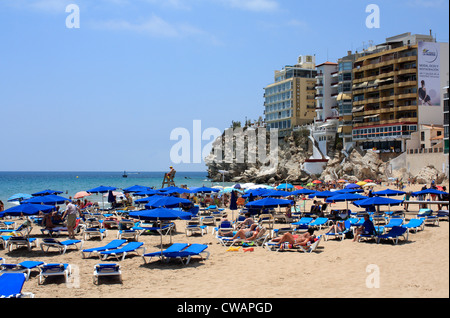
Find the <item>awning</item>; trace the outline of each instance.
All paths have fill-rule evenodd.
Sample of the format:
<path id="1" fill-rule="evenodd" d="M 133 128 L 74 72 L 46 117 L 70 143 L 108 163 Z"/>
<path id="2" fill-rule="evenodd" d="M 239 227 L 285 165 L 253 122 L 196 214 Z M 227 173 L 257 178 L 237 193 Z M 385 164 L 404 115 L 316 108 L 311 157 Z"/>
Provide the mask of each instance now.
<path id="1" fill-rule="evenodd" d="M 359 106 L 361 107 L 354 108 L 352 109 L 352 113 L 357 112 L 363 111 L 364 110 L 364 106 Z"/>
<path id="2" fill-rule="evenodd" d="M 375 114 L 377 115 L 370 115 L 362 117 L 365 119 L 370 118 L 380 117 L 379 116 L 379 114 Z"/>

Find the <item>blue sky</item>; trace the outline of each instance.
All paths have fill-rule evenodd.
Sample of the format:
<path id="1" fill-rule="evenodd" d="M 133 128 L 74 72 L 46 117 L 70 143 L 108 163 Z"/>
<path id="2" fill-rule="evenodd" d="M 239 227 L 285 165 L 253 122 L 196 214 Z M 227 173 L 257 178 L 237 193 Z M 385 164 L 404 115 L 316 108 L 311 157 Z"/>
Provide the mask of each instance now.
<path id="1" fill-rule="evenodd" d="M 192 131 L 193 120 L 201 120 L 203 129 L 214 127 L 221 130 L 228 127 L 232 120 L 256 119 L 263 114 L 263 87 L 272 82 L 274 70 L 296 62 L 298 55 L 315 54 L 317 63 L 337 60 L 349 50 L 360 50 L 370 42 L 381 43 L 387 37 L 406 32 L 428 34 L 430 29 L 440 42 L 448 42 L 449 16 L 449 2 L 444 0 L 382 1 L 219 0 L 0 0 L 0 171 L 162 171 L 170 165 L 170 149 L 177 141 L 170 141 L 170 132 L 179 126 Z M 380 7 L 380 29 L 370 29 L 365 26 L 366 6 L 373 3 Z M 80 29 L 66 28 L 66 5 L 74 3 L 80 7 Z M 176 164 L 178 171 L 197 171 L 205 169 L 203 164 Z"/>

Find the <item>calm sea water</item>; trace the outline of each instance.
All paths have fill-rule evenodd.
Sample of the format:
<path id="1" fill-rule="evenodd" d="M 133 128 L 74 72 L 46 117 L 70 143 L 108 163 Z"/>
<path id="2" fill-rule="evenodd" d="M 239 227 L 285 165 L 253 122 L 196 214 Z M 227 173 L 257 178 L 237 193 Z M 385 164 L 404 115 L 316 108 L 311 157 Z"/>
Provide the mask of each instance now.
<path id="1" fill-rule="evenodd" d="M 85 191 L 100 186 L 111 186 L 120 189 L 126 188 L 135 185 L 139 185 L 151 187 L 158 189 L 162 187 L 164 172 L 138 172 L 140 173 L 127 172 L 128 178 L 122 178 L 123 172 L 0 172 L 0 198 L 7 208 L 15 205 L 7 202 L 8 198 L 17 193 L 22 193 L 31 194 L 48 189 L 62 191 L 64 197 L 74 196 L 78 191 Z M 185 185 L 189 187 L 194 187 L 220 185 L 222 183 L 212 183 L 207 177 L 207 172 L 177 172 L 175 179 L 176 186 Z M 101 195 L 91 195 L 88 200 L 97 201 L 101 201 Z"/>

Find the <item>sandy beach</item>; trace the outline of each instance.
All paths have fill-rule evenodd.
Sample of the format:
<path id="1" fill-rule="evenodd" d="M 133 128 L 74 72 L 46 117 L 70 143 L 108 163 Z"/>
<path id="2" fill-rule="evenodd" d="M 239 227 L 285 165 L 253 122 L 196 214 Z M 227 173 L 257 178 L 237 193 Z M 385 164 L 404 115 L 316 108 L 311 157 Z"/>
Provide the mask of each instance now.
<path id="1" fill-rule="evenodd" d="M 74 272 L 72 283 L 66 285 L 62 279 L 48 278 L 42 285 L 38 285 L 37 271 L 33 271 L 30 278 L 23 287 L 23 292 L 32 292 L 36 298 L 244 298 L 371 298 L 449 298 L 449 222 L 441 221 L 438 226 L 427 225 L 424 230 L 409 235 L 409 242 L 400 241 L 397 246 L 389 242 L 377 244 L 373 241 L 353 242 L 349 239 L 342 241 L 332 239 L 327 241 L 322 240 L 317 250 L 310 254 L 293 251 L 272 252 L 262 247 L 255 247 L 253 252 L 231 251 L 219 244 L 210 226 L 205 236 L 197 235 L 186 237 L 184 230 L 185 221 L 177 220 L 177 233 L 172 237 L 172 242 L 209 244 L 210 259 L 193 258 L 187 266 L 176 260 L 166 263 L 154 258 L 146 265 L 141 256 L 130 255 L 120 263 L 123 275 L 123 284 L 111 278 L 103 278 L 98 286 L 93 283 L 93 269 L 95 264 L 118 262 L 112 258 L 102 261 L 95 257 L 82 259 L 80 251 L 70 250 L 63 256 L 55 250 L 46 253 L 35 247 L 30 252 L 25 248 L 15 249 L 11 252 L 0 250 L 0 255 L 9 263 L 17 263 L 27 260 L 36 260 L 48 263 L 68 263 L 72 265 Z M 147 252 L 159 251 L 161 238 L 157 235 L 141 235 L 138 240 L 144 243 Z M 116 238 L 118 229 L 111 229 L 103 241 L 93 238 L 84 242 L 83 248 L 99 247 Z M 379 270 L 379 288 L 369 288 L 366 282 L 374 267 Z M 418 205 L 414 205 L 406 215 L 407 221 L 418 213 Z M 39 226 L 34 226 L 30 236 L 43 238 Z M 345 208 L 345 203 L 332 204 L 331 208 Z M 163 239 L 165 248 L 171 244 L 168 236 Z M 421 190 L 417 184 L 406 189 L 414 191 Z M 351 204 L 351 210 L 361 210 Z M 383 186 L 373 189 L 377 191 L 387 187 Z M 60 236 L 59 240 L 65 240 L 68 236 Z M 275 227 L 282 227 L 286 224 L 275 224 Z M 399 205 L 392 210 L 402 210 Z M 315 234 L 324 233 L 323 229 Z M 307 209 L 311 203 L 309 199 Z"/>

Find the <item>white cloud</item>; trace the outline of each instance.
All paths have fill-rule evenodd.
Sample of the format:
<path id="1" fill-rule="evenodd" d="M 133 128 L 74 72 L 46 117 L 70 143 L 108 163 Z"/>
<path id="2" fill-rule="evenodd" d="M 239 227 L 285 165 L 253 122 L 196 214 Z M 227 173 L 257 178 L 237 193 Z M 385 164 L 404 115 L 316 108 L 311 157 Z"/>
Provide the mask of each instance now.
<path id="1" fill-rule="evenodd" d="M 171 23 L 154 14 L 150 18 L 134 23 L 124 20 L 112 20 L 100 22 L 96 22 L 91 25 L 97 29 L 131 31 L 129 32 L 139 33 L 153 37 L 166 38 L 194 38 L 207 41 L 215 45 L 221 45 L 222 43 L 212 35 L 209 33 L 188 23 Z"/>
<path id="2" fill-rule="evenodd" d="M 250 11 L 271 11 L 275 10 L 279 8 L 279 5 L 277 1 L 273 0 L 219 0 L 223 3 L 233 8 L 235 8 Z"/>

